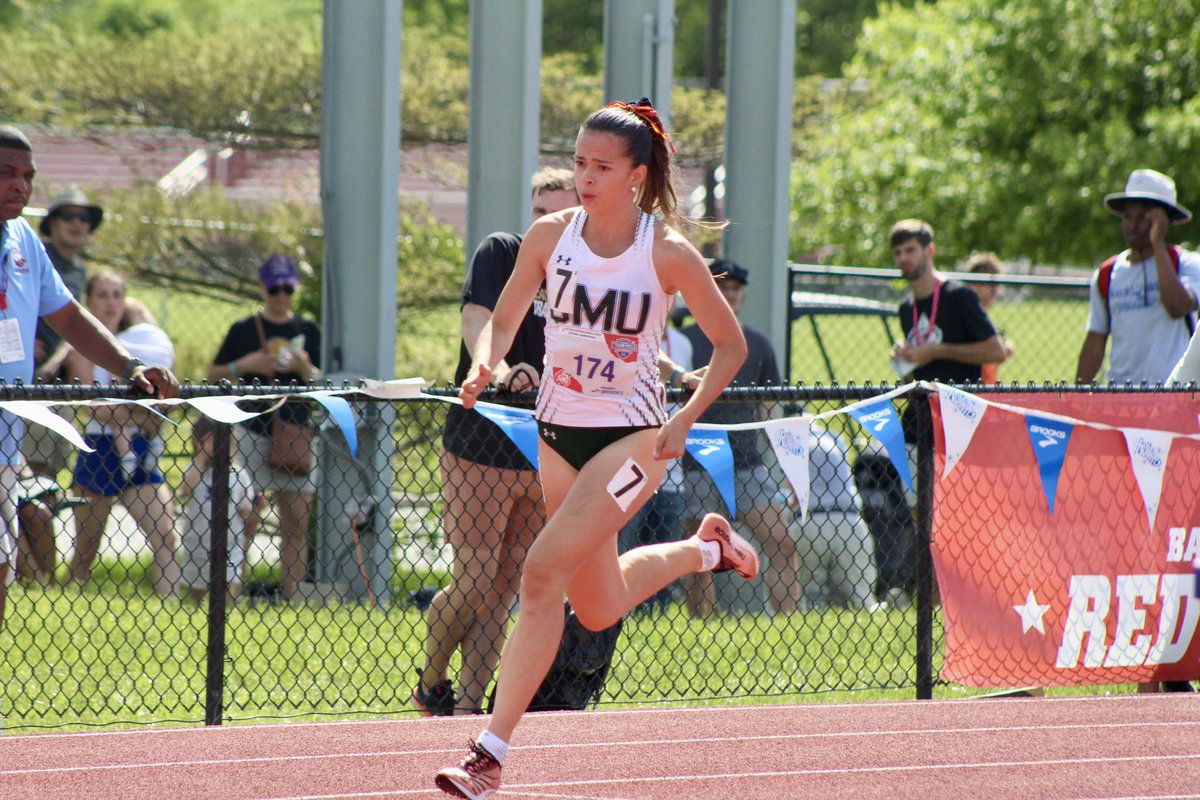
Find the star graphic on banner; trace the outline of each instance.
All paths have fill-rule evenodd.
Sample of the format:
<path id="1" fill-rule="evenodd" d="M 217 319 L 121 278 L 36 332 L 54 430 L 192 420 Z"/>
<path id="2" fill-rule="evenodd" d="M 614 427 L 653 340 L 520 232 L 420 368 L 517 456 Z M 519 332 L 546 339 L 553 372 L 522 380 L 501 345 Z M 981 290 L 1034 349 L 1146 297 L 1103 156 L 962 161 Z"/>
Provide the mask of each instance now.
<path id="1" fill-rule="evenodd" d="M 1036 628 L 1038 632 L 1045 634 L 1043 623 L 1043 616 L 1049 610 L 1050 606 L 1037 603 L 1033 590 L 1031 588 L 1023 605 L 1016 605 L 1012 607 L 1021 618 L 1023 633 L 1028 633 L 1031 628 Z"/>

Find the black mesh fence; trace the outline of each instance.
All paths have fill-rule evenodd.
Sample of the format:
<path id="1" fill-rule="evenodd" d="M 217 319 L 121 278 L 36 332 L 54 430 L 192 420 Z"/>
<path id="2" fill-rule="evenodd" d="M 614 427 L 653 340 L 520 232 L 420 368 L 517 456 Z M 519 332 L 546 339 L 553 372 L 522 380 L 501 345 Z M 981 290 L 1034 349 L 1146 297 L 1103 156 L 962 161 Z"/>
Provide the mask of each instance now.
<path id="1" fill-rule="evenodd" d="M 909 290 L 895 269 L 797 264 L 789 268 L 791 320 L 786 358 L 782 362 L 785 382 L 815 383 L 892 382 L 898 378 L 887 360 L 890 345 L 904 337 L 896 311 Z M 1087 323 L 1089 272 L 1076 270 L 1032 270 L 1026 265 L 1012 264 L 1010 274 L 992 275 L 946 272 L 945 277 L 976 287 L 997 286 L 996 298 L 986 311 L 998 332 L 1013 346 L 1015 352 L 995 372 L 998 383 L 1073 382 Z M 1096 380 L 1104 381 L 1103 368 Z"/>
<path id="2" fill-rule="evenodd" d="M 516 615 L 520 562 L 542 522 L 541 491 L 535 475 L 494 425 L 452 453 L 443 448 L 451 391 L 439 389 L 418 398 L 385 401 L 347 390 L 357 454 L 326 406 L 290 388 L 285 406 L 271 417 L 234 425 L 214 422 L 185 403 L 157 418 L 123 418 L 97 405 L 56 407 L 101 455 L 65 450 L 34 426 L 26 440 L 41 443 L 49 474 L 21 473 L 17 580 L 9 589 L 0 649 L 0 707 L 7 729 L 152 721 L 212 722 L 319 714 L 418 713 L 413 692 L 428 710 L 485 708 L 502 637 Z M 808 512 L 802 519 L 794 492 L 761 431 L 741 432 L 743 453 L 734 470 L 735 528 L 763 553 L 763 574 L 748 583 L 730 573 L 685 576 L 636 608 L 607 639 L 574 629 L 575 696 L 607 704 L 788 697 L 846 690 L 906 689 L 927 698 L 940 678 L 944 633 L 929 549 L 935 461 L 928 393 L 920 389 L 894 399 L 895 411 L 908 421 L 914 488 L 906 487 L 890 457 L 849 414 L 824 415 L 813 426 Z M 704 471 L 682 462 L 618 536 L 621 549 L 686 537 L 706 511 L 728 514 L 726 497 Z M 731 388 L 719 402 L 753 404 L 762 418 L 819 415 L 883 393 L 884 388 Z M 4 390 L 3 399 L 41 400 L 99 395 L 98 390 Z M 186 387 L 184 398 L 205 398 L 230 391 L 216 387 Z M 299 464 L 272 449 L 290 440 L 298 448 Z M 528 398 L 494 397 L 519 407 Z M 284 421 L 304 429 L 281 434 Z"/>
<path id="3" fill-rule="evenodd" d="M 520 560 L 542 521 L 540 486 L 531 470 L 477 464 L 442 450 L 449 404 L 433 398 L 386 402 L 350 393 L 358 454 L 321 404 L 296 396 L 272 416 L 232 426 L 214 422 L 185 404 L 159 417 L 117 420 L 109 409 L 78 405 L 56 408 L 98 451 L 81 454 L 33 424 L 24 449 L 41 461 L 21 469 L 17 581 L 8 592 L 0 681 L 5 724 L 9 729 L 44 726 L 416 711 L 412 691 L 436 705 L 435 685 L 445 679 L 465 707 L 483 707 L 503 634 L 515 613 Z M 629 614 L 615 639 L 602 690 L 588 699 L 614 703 L 783 696 L 840 690 L 916 687 L 922 671 L 916 668 L 919 552 L 910 504 L 890 465 L 856 425 L 835 417 L 819 440 L 810 513 L 804 521 L 769 446 L 752 431 L 745 442 L 752 462 L 736 470 L 738 514 L 733 525 L 764 553 L 764 574 L 749 584 L 728 573 L 683 578 Z M 706 511 L 729 512 L 705 472 L 681 464 L 620 536 L 621 547 L 683 538 Z M 750 403 L 788 415 L 838 407 L 873 390 L 789 391 L 733 390 L 723 402 Z M 6 390 L 7 397 L 33 400 L 98 395 L 97 390 Z M 470 452 L 497 453 L 512 445 L 491 425 Z M 271 450 L 286 440 L 303 450 L 298 464 Z M 186 387 L 184 397 L 215 395 L 229 390 Z M 299 424 L 304 431 L 280 435 L 281 422 Z"/>

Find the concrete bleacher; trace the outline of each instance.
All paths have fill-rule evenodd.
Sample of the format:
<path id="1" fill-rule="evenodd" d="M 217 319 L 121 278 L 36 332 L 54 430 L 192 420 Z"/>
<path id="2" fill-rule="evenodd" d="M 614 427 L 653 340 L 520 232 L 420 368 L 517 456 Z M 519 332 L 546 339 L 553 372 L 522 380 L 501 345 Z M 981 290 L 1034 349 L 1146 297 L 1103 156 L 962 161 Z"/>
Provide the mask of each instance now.
<path id="1" fill-rule="evenodd" d="M 201 191 L 207 186 L 221 186 L 226 196 L 236 200 L 257 203 L 286 200 L 320 204 L 319 150 L 232 149 L 170 131 L 119 132 L 108 134 L 72 135 L 27 131 L 33 144 L 38 173 L 32 206 L 43 207 L 57 194 L 74 183 L 101 200 L 106 190 L 159 183 L 199 149 L 207 155 L 206 174 L 200 182 L 183 181 L 183 191 Z M 451 226 L 460 236 L 466 233 L 467 201 L 467 146 L 439 144 L 405 146 L 400 157 L 399 196 L 428 204 L 437 220 Z M 684 170 L 681 199 L 687 198 L 687 189 L 703 183 L 698 169 Z"/>
<path id="2" fill-rule="evenodd" d="M 157 184 L 199 149 L 207 154 L 207 175 L 192 191 L 220 185 L 227 197 L 245 202 L 296 201 L 320 203 L 319 151 L 315 149 L 295 150 L 234 150 L 177 134 L 156 132 L 77 136 L 32 131 L 27 133 L 33 144 L 38 173 L 32 206 L 44 208 L 54 196 L 73 184 L 101 198 L 106 190 Z M 405 148 L 401 153 L 399 187 L 401 197 L 429 203 L 436 218 L 463 234 L 466 228 L 466 147 L 461 145 L 434 145 Z"/>
<path id="3" fill-rule="evenodd" d="M 34 205 L 41 205 L 70 185 L 75 184 L 93 192 L 128 187 L 143 183 L 153 184 L 202 144 L 199 140 L 154 134 L 136 135 L 123 135 L 119 137 L 77 136 L 73 137 L 33 132 L 27 134 L 32 142 L 38 172 L 35 187 Z"/>

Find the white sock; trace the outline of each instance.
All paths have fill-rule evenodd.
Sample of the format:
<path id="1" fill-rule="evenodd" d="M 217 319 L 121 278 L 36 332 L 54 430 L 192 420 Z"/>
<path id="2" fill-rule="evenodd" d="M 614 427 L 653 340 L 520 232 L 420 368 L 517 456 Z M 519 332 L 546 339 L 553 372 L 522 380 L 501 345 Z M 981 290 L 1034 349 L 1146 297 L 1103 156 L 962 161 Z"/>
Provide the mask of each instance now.
<path id="1" fill-rule="evenodd" d="M 161 457 L 164 453 L 165 446 L 162 439 L 156 437 L 148 440 L 146 450 L 142 458 L 141 463 L 144 471 L 148 473 L 155 471 L 157 468 Z"/>
<path id="2" fill-rule="evenodd" d="M 138 456 L 131 450 L 120 455 L 120 469 L 126 479 L 130 479 L 137 467 L 138 461 Z"/>
<path id="3" fill-rule="evenodd" d="M 477 744 L 486 749 L 503 767 L 506 757 L 509 744 L 487 730 L 484 730 L 477 739 Z"/>
<path id="4" fill-rule="evenodd" d="M 697 536 L 693 536 L 692 539 L 696 544 L 700 551 L 702 562 L 699 572 L 707 572 L 712 570 L 719 564 L 721 556 L 720 544 L 715 541 L 709 541 L 701 539 Z"/>

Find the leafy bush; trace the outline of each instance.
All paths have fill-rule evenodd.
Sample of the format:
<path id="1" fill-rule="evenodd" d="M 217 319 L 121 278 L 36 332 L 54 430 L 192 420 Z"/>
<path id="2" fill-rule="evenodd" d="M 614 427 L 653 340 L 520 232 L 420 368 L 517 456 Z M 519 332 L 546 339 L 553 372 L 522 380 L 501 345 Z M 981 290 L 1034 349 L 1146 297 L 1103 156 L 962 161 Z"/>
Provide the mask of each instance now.
<path id="1" fill-rule="evenodd" d="M 108 209 L 105 225 L 97 230 L 90 256 L 92 266 L 111 266 L 132 280 L 131 294 L 138 293 L 160 317 L 179 350 L 180 376 L 201 379 L 230 322 L 250 312 L 261 300 L 257 280 L 257 268 L 265 256 L 279 252 L 296 259 L 304 275 L 304 287 L 298 298 L 299 313 L 320 320 L 323 250 L 321 209 L 305 202 L 287 201 L 267 205 L 242 203 L 227 198 L 219 189 L 195 192 L 172 201 L 151 185 L 93 195 L 93 199 Z M 426 205 L 407 201 L 400 208 L 397 294 L 398 330 L 406 336 L 410 328 L 420 334 L 419 365 L 434 377 L 449 379 L 457 352 L 457 307 L 463 267 L 463 243 L 451 227 L 436 220 Z"/>

